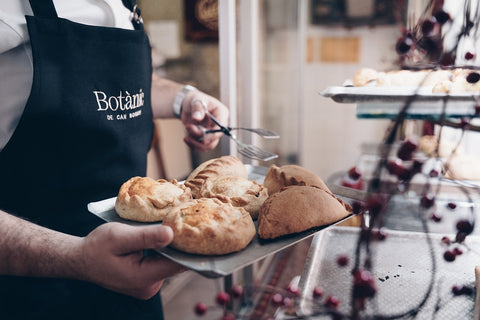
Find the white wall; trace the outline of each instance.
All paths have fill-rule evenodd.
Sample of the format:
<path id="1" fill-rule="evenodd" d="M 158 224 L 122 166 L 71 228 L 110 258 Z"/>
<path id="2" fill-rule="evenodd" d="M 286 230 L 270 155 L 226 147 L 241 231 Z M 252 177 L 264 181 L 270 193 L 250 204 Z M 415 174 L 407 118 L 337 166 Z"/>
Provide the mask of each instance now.
<path id="1" fill-rule="evenodd" d="M 360 37 L 360 56 L 359 63 L 311 63 L 305 65 L 304 84 L 303 92 L 304 98 L 304 111 L 301 123 L 304 127 L 301 152 L 302 165 L 316 173 L 324 179 L 335 172 L 345 170 L 354 165 L 360 156 L 360 147 L 362 143 L 381 142 L 390 121 L 386 120 L 357 119 L 355 105 L 349 104 L 338 104 L 327 98 L 321 96 L 319 92 L 330 86 L 341 86 L 345 80 L 351 78 L 361 67 L 370 67 L 380 70 L 393 69 L 396 56 L 394 45 L 400 34 L 398 26 L 391 27 L 357 28 L 350 30 L 342 28 L 335 29 L 329 28 L 310 28 L 307 36 L 320 37 L 324 36 L 333 37 Z"/>

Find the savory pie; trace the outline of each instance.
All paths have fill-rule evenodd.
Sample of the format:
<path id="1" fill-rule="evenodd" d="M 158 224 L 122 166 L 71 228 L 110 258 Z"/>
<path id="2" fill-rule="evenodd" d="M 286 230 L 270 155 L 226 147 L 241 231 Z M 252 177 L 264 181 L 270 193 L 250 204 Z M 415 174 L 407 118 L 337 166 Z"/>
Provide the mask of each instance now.
<path id="1" fill-rule="evenodd" d="M 192 199 L 190 189 L 186 188 L 183 184 L 179 184 L 176 180 L 168 181 L 163 179 L 157 180 L 147 177 L 133 177 L 123 184 L 120 189 L 115 204 L 115 209 L 118 215 L 124 219 L 143 222 L 154 222 L 163 220 L 171 210 L 180 204 Z"/>

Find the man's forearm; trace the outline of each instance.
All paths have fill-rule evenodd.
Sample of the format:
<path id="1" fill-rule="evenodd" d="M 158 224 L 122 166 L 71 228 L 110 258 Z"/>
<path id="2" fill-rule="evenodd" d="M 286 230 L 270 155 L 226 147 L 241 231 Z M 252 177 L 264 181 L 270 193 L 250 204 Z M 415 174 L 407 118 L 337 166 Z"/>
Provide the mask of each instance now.
<path id="1" fill-rule="evenodd" d="M 167 79 L 161 78 L 154 74 L 152 80 L 152 102 L 153 116 L 156 118 L 173 118 L 174 116 L 172 106 L 173 106 L 176 94 L 182 89 L 183 85 L 172 81 Z"/>
<path id="2" fill-rule="evenodd" d="M 22 276 L 76 278 L 79 276 L 78 272 L 80 268 L 79 253 L 75 252 L 80 246 L 76 245 L 80 238 L 54 231 L 34 224 L 1 211 L 0 212 L 0 274 L 17 275 Z"/>

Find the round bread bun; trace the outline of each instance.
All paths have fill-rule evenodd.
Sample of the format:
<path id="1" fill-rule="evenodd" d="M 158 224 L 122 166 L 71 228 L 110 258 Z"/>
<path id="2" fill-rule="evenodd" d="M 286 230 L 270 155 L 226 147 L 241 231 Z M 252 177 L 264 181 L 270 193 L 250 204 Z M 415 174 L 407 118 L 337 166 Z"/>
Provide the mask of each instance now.
<path id="1" fill-rule="evenodd" d="M 190 203 L 178 207 L 168 215 L 163 224 L 171 227 L 174 233 L 174 239 L 170 245 L 174 248 L 184 252 L 205 255 L 221 255 L 239 251 L 245 248 L 251 241 L 256 233 L 255 225 L 249 214 L 245 209 L 234 207 L 228 203 L 223 203 L 217 199 L 205 198 L 192 200 Z"/>
<path id="2" fill-rule="evenodd" d="M 219 176 L 236 176 L 248 179 L 248 175 L 246 167 L 239 159 L 234 156 L 228 155 L 206 161 L 201 164 L 195 169 L 192 172 L 187 178 L 184 185 L 190 188 L 194 198 L 200 198 L 201 196 L 200 192 L 203 185 L 208 178 L 213 178 Z"/>
<path id="3" fill-rule="evenodd" d="M 302 186 L 315 186 L 331 194 L 331 192 L 324 182 L 314 173 L 298 165 L 286 165 L 279 167 L 275 165 L 271 165 L 266 174 L 263 185 L 268 189 L 269 196 L 279 191 L 284 187 L 293 185 Z"/>
<path id="4" fill-rule="evenodd" d="M 202 188 L 200 193 L 202 198 L 216 198 L 225 203 L 230 203 L 235 207 L 241 207 L 248 211 L 253 219 L 257 218 L 261 206 L 268 196 L 267 188 L 251 180 L 236 176 L 221 176 L 215 178 L 207 179 Z"/>
<path id="5" fill-rule="evenodd" d="M 124 219 L 142 222 L 154 222 L 163 220 L 172 209 L 183 202 L 191 200 L 192 196 L 190 190 L 175 180 L 169 181 L 163 179 L 157 180 L 147 177 L 133 177 L 123 184 L 120 189 L 115 204 L 115 209 L 118 215 Z"/>
<path id="6" fill-rule="evenodd" d="M 272 195 L 266 200 L 261 208 L 258 218 L 258 234 L 261 239 L 273 239 L 285 235 L 305 231 L 312 228 L 330 224 L 338 221 L 350 215 L 351 211 L 346 208 L 345 204 L 324 190 L 316 187 L 308 186 L 289 186 Z"/>

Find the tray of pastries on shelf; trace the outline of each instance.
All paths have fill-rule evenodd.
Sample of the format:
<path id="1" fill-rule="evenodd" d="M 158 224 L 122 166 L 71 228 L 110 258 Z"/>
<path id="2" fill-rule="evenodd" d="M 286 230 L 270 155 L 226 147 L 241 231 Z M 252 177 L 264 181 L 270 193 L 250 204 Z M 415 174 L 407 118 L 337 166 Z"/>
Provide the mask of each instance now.
<path id="1" fill-rule="evenodd" d="M 296 243 L 331 225 L 341 222 L 348 225 L 359 225 L 359 217 L 353 216 L 351 206 L 333 194 L 319 176 L 298 165 L 290 165 L 263 167 L 243 164 L 238 158 L 229 155 L 209 160 L 201 164 L 183 181 L 154 180 L 148 177 L 132 177 L 121 186 L 116 197 L 90 203 L 88 207 L 89 211 L 106 221 L 126 223 L 132 225 L 142 225 L 152 223 L 160 223 L 170 226 L 174 233 L 174 239 L 170 246 L 158 251 L 163 255 L 194 271 L 209 277 L 225 276 L 236 270 Z"/>
<path id="2" fill-rule="evenodd" d="M 443 113 L 451 117 L 459 117 L 475 114 L 478 103 L 478 96 L 480 92 L 480 73 L 472 69 L 462 68 L 427 70 L 404 70 L 380 71 L 370 68 L 362 68 L 355 73 L 352 78 L 345 81 L 343 85 L 337 86 L 330 86 L 322 91 L 321 95 L 339 103 L 357 103 L 357 117 L 392 117 L 400 112 L 408 102 L 409 106 L 407 113 L 412 118 L 436 118 Z"/>

